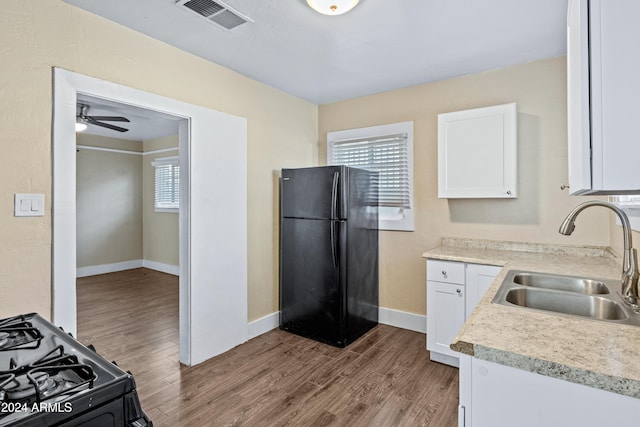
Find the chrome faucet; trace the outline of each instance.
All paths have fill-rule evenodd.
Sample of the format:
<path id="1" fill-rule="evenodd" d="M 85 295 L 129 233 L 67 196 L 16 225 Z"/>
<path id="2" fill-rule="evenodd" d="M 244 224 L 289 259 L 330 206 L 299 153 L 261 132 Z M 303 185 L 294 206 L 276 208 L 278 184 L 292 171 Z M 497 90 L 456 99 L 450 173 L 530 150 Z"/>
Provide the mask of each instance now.
<path id="1" fill-rule="evenodd" d="M 635 306 L 638 302 L 638 282 L 639 276 L 636 249 L 632 248 L 632 239 L 630 223 L 626 214 L 618 207 L 612 203 L 594 200 L 580 204 L 569 213 L 560 226 L 559 232 L 564 235 L 569 235 L 575 230 L 575 220 L 579 213 L 589 206 L 601 206 L 606 207 L 612 210 L 617 214 L 621 221 L 624 235 L 624 248 L 622 272 L 621 295 L 626 302 Z"/>

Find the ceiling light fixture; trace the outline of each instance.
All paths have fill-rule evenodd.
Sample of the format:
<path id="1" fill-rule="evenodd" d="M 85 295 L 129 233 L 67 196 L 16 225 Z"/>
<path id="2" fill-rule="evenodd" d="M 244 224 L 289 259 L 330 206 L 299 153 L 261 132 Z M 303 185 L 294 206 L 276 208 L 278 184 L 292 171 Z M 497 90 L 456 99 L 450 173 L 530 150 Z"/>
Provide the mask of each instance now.
<path id="1" fill-rule="evenodd" d="M 75 131 L 77 132 L 81 132 L 87 129 L 87 124 L 79 122 L 76 122 L 75 127 Z"/>
<path id="2" fill-rule="evenodd" d="M 318 12 L 322 14 L 329 15 L 339 15 L 347 12 L 353 8 L 358 4 L 359 0 L 307 0 L 307 4 L 313 9 Z"/>

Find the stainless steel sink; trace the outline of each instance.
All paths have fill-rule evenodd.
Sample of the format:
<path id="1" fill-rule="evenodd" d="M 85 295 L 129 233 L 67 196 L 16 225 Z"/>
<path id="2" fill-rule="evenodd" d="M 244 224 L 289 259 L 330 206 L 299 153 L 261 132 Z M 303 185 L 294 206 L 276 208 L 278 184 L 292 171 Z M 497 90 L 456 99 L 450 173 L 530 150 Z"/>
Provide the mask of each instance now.
<path id="1" fill-rule="evenodd" d="M 618 302 L 599 297 L 566 292 L 560 293 L 531 288 L 516 288 L 508 290 L 505 300 L 509 303 L 524 307 L 573 315 L 588 317 L 599 320 L 622 320 L 628 317 Z"/>
<path id="2" fill-rule="evenodd" d="M 529 310 L 539 310 L 557 314 L 572 316 L 578 316 L 595 320 L 631 325 L 640 326 L 640 315 L 630 305 L 626 304 L 614 290 L 620 287 L 619 281 L 611 280 L 605 280 L 512 270 L 508 272 L 492 302 L 498 304 Z"/>
<path id="3" fill-rule="evenodd" d="M 563 276 L 539 273 L 519 273 L 514 276 L 513 281 L 518 284 L 525 286 L 548 289 L 560 290 L 585 294 L 610 294 L 609 290 L 605 284 L 601 281 L 590 279 L 567 276 Z"/>

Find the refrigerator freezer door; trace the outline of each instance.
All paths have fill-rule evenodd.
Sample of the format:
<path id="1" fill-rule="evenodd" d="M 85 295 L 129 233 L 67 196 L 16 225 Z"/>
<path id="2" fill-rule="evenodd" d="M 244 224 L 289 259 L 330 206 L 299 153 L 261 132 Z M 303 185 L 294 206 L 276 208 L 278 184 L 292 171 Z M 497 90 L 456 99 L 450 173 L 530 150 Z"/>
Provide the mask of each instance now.
<path id="1" fill-rule="evenodd" d="M 280 307 L 281 311 L 281 328 L 317 340 L 341 347 L 345 345 L 344 288 L 341 284 L 345 281 L 343 265 L 345 255 L 340 249 L 345 239 L 346 228 L 344 222 L 338 221 L 282 218 Z"/>
<path id="2" fill-rule="evenodd" d="M 346 202 L 347 168 L 343 166 L 319 167 L 295 169 L 283 169 L 281 185 L 281 217 L 294 218 L 327 219 L 346 219 Z"/>

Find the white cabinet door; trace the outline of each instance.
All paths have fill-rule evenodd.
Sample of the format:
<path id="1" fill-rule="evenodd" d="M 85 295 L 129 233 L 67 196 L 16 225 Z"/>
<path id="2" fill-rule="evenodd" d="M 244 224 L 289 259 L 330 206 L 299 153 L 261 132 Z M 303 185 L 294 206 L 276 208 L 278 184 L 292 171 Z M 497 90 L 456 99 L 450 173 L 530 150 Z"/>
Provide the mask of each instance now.
<path id="1" fill-rule="evenodd" d="M 486 273 L 484 274 L 482 273 L 478 275 L 478 292 L 479 298 L 476 302 L 476 306 L 487 291 L 490 286 L 493 282 L 499 272 L 501 268 L 497 266 L 496 272 Z"/>
<path id="2" fill-rule="evenodd" d="M 438 198 L 517 198 L 517 148 L 516 103 L 501 105 L 448 113 L 438 114 Z"/>
<path id="3" fill-rule="evenodd" d="M 472 374 L 472 356 L 464 354 L 459 354 L 459 406 L 458 427 L 471 427 L 473 426 L 471 418 L 472 400 L 472 390 L 471 386 L 472 380 L 471 376 Z"/>
<path id="4" fill-rule="evenodd" d="M 471 364 L 461 363 L 461 376 L 467 377 L 471 368 L 471 398 L 465 400 L 465 417 L 472 427 L 541 427 L 565 427 L 570 426 L 591 427 L 614 426 L 636 426 L 640 424 L 637 417 L 640 412 L 640 399 L 633 398 L 561 380 L 482 360 L 471 358 Z"/>
<path id="5" fill-rule="evenodd" d="M 464 323 L 465 319 L 465 287 L 460 285 L 429 281 L 427 284 L 427 305 L 428 319 L 427 342 L 427 349 L 442 354 L 455 357 L 459 354 L 448 348 Z"/>
<path id="6" fill-rule="evenodd" d="M 466 295 L 466 305 L 465 319 L 469 317 L 469 316 L 478 304 L 500 271 L 502 267 L 489 265 L 467 264 L 466 267 L 466 279 L 465 283 Z"/>
<path id="7" fill-rule="evenodd" d="M 619 191 L 640 194 L 640 173 L 634 173 L 640 153 L 640 145 L 637 140 L 637 122 L 640 115 L 640 104 L 636 101 L 640 95 L 640 81 L 637 74 L 640 64 L 637 42 L 640 38 L 640 27 L 637 23 L 640 13 L 640 2 L 636 0 L 570 0 L 568 12 L 568 120 L 569 148 L 569 181 L 571 194 L 609 194 Z"/>
<path id="8" fill-rule="evenodd" d="M 567 23 L 567 35 L 568 111 L 568 150 L 569 164 L 568 169 L 570 194 L 578 194 L 591 188 L 591 152 L 589 106 L 589 56 L 588 33 L 588 0 L 569 0 Z"/>

